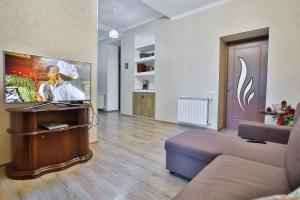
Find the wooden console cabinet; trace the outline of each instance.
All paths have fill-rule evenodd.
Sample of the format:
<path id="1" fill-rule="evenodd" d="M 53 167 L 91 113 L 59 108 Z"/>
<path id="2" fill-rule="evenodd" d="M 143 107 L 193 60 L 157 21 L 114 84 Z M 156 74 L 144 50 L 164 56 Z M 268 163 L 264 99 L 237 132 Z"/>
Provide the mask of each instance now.
<path id="1" fill-rule="evenodd" d="M 7 176 L 14 179 L 29 179 L 36 178 L 44 174 L 65 169 L 76 164 L 86 162 L 92 157 L 92 153 L 89 147 L 89 139 L 88 135 L 89 127 L 89 105 L 75 106 L 57 106 L 53 105 L 51 106 L 31 109 L 17 108 L 11 108 L 6 110 L 10 113 L 10 128 L 7 132 L 11 135 L 12 141 L 12 162 L 7 166 L 6 171 Z M 49 130 L 41 127 L 40 124 L 44 124 L 47 123 L 65 123 L 69 124 L 69 127 L 53 130 Z"/>
<path id="2" fill-rule="evenodd" d="M 138 116 L 154 119 L 155 117 L 155 93 L 149 92 L 133 92 L 133 115 Z"/>

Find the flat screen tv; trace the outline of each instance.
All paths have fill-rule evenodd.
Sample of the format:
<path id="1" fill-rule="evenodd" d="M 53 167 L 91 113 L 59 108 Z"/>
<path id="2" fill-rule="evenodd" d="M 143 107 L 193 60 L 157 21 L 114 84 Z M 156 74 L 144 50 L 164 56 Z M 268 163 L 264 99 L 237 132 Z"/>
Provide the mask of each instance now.
<path id="1" fill-rule="evenodd" d="M 82 62 L 63 59 L 40 56 L 4 51 L 4 98 L 5 103 L 27 103 L 50 102 L 73 102 L 90 101 L 91 97 L 91 64 L 86 62 Z"/>

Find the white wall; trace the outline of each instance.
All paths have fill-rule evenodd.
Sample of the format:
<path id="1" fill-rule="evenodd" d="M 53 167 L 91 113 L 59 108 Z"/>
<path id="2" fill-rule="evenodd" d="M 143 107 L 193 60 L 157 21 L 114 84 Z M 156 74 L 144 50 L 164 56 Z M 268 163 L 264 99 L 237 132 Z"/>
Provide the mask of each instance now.
<path id="1" fill-rule="evenodd" d="M 98 66 L 98 72 L 99 76 L 98 81 L 98 97 L 99 99 L 98 104 L 102 104 L 101 96 L 103 93 L 105 97 L 104 104 L 104 110 L 109 111 L 113 111 L 118 110 L 118 73 L 119 75 L 118 68 L 118 46 L 110 43 L 113 41 L 107 40 L 103 40 L 98 43 L 99 47 L 98 55 L 99 59 Z"/>
<path id="2" fill-rule="evenodd" d="M 154 22 L 124 33 L 122 37 L 122 70 L 121 113 L 126 114 L 132 114 L 132 99 L 134 63 L 134 35 L 152 31 L 156 37 L 156 114 L 155 119 L 165 121 L 176 122 L 177 110 L 177 96 L 190 96 L 211 97 L 213 101 L 210 108 L 210 128 L 217 129 L 218 127 L 219 76 L 220 54 L 220 39 L 221 37 L 263 28 L 270 27 L 269 46 L 268 78 L 267 89 L 267 105 L 278 102 L 284 98 L 294 105 L 300 100 L 300 89 L 299 91 L 300 80 L 298 77 L 300 73 L 300 59 L 299 55 L 300 49 L 300 14 L 299 10 L 300 4 L 300 0 L 235 0 L 230 3 L 184 18 L 174 21 L 164 19 Z M 129 62 L 129 70 L 124 69 L 125 62 Z M 215 91 L 215 95 L 209 95 L 211 91 Z"/>
<path id="3" fill-rule="evenodd" d="M 132 115 L 132 93 L 134 89 L 134 76 L 135 68 L 134 70 L 135 65 L 134 60 L 135 58 L 134 41 L 135 43 L 134 36 L 135 31 L 131 31 L 122 35 L 121 44 L 121 108 L 120 113 L 123 114 Z M 128 63 L 128 69 L 125 69 L 125 64 Z M 148 27 L 144 27 L 142 28 L 146 28 Z"/>
<path id="4" fill-rule="evenodd" d="M 107 63 L 108 53 L 107 42 L 103 41 L 99 41 L 101 42 L 98 42 L 98 84 L 97 99 L 97 103 L 98 109 L 106 109 L 106 105 L 105 103 L 106 99 L 107 87 Z"/>
<path id="5" fill-rule="evenodd" d="M 98 43 L 98 93 L 101 94 L 106 94 L 106 90 L 107 86 L 106 81 L 107 83 L 107 71 L 108 53 L 108 44 L 105 42 L 101 41 L 99 42 Z"/>
<path id="6" fill-rule="evenodd" d="M 97 0 L 53 0 L 49 1 L 33 0 L 0 0 L 0 50 L 6 50 L 20 52 L 31 53 L 37 55 L 43 55 L 90 62 L 92 63 L 92 103 L 95 108 L 96 104 L 97 76 Z M 6 130 L 9 126 L 9 115 L 5 109 L 9 107 L 16 107 L 16 105 L 11 105 L 3 104 L 3 94 L 1 91 L 0 102 L 0 164 L 10 162 L 11 158 L 10 145 L 10 137 Z M 0 90 L 3 91 L 3 56 L 0 52 Z M 97 141 L 97 131 L 94 127 L 90 132 L 90 142 Z"/>
<path id="7" fill-rule="evenodd" d="M 107 101 L 106 108 L 107 106 L 107 111 L 113 111 L 118 110 L 118 73 L 119 75 L 118 68 L 118 46 L 113 45 L 109 45 L 108 48 L 108 55 L 107 74 Z"/>

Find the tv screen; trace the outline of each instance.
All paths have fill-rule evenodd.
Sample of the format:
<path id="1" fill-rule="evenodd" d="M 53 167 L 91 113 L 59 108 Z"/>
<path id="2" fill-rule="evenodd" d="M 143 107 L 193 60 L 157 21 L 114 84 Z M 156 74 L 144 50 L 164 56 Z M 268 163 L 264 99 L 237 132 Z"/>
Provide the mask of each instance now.
<path id="1" fill-rule="evenodd" d="M 11 52 L 4 52 L 4 69 L 5 103 L 25 103 L 44 102 L 89 101 L 91 97 L 91 64 L 86 62 L 73 61 L 69 60 L 40 56 Z"/>

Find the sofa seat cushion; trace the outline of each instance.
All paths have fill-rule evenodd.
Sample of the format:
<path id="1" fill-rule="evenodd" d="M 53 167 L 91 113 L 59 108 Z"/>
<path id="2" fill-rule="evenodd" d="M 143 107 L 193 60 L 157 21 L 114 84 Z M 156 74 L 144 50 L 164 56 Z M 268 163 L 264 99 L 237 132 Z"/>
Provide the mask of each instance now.
<path id="1" fill-rule="evenodd" d="M 279 194 L 287 194 L 290 190 L 284 169 L 274 166 L 229 155 L 220 155 L 208 165 L 173 199 L 176 200 L 197 200 L 201 199 L 210 200 L 248 200 L 270 195 Z"/>
<path id="2" fill-rule="evenodd" d="M 165 149 L 168 151 L 181 154 L 182 155 L 194 158 L 203 161 L 207 162 L 211 162 L 214 158 L 222 153 L 222 146 L 225 144 L 219 144 L 225 142 L 216 136 L 217 135 L 212 132 L 206 130 L 198 129 L 192 129 L 179 134 L 165 141 Z"/>
<path id="3" fill-rule="evenodd" d="M 193 129 L 184 132 L 173 137 L 167 140 L 165 144 L 165 150 L 171 152 L 180 154 L 189 157 L 200 160 L 207 163 L 211 162 L 215 158 L 219 155 L 224 154 L 232 155 L 243 158 L 264 163 L 284 168 L 284 157 L 286 145 L 268 142 L 267 144 L 249 143 L 245 140 L 235 136 L 218 133 L 211 131 L 203 129 Z"/>

